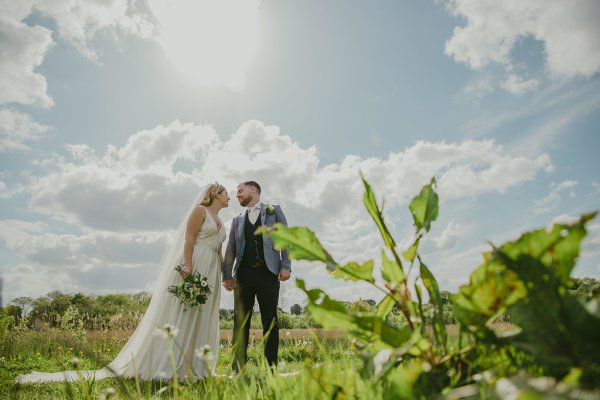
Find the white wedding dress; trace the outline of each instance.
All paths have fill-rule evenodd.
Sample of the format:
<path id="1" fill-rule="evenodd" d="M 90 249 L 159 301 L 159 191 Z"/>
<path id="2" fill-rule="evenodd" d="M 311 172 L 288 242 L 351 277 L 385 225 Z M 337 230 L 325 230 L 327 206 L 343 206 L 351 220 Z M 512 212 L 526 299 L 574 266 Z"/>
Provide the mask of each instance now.
<path id="1" fill-rule="evenodd" d="M 164 328 L 167 323 L 175 328 L 176 334 L 171 338 L 176 372 L 179 379 L 196 379 L 213 373 L 219 349 L 219 308 L 221 280 L 220 260 L 217 253 L 225 238 L 226 234 L 222 222 L 220 228 L 209 212 L 207 213 L 197 238 L 193 253 L 193 270 L 207 276 L 212 292 L 205 304 L 184 311 L 183 306 L 176 297 L 167 291 L 168 286 L 178 284 L 182 278 L 173 268 L 183 260 L 183 245 L 179 242 L 166 254 L 161 263 L 161 269 L 151 301 L 146 312 L 137 328 L 114 360 L 104 369 L 92 371 L 67 371 L 51 373 L 35 372 L 17 377 L 17 383 L 34 383 L 68 381 L 78 381 L 80 377 L 97 380 L 115 376 L 130 377 L 137 376 L 141 380 L 162 379 L 170 379 L 173 375 L 171 352 Z M 206 345 L 210 346 L 212 357 L 201 359 L 195 352 Z M 169 265 L 164 265 L 166 261 L 179 260 Z M 181 233 L 176 240 L 183 240 Z"/>

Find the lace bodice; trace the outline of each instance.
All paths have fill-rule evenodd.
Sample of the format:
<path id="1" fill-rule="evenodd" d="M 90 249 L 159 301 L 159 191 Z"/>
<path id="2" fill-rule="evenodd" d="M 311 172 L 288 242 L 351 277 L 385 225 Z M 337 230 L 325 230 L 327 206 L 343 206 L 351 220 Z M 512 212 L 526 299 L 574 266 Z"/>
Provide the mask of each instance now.
<path id="1" fill-rule="evenodd" d="M 206 216 L 204 221 L 201 227 L 195 243 L 197 245 L 206 246 L 216 251 L 219 249 L 226 237 L 226 233 L 224 227 L 222 223 L 220 229 L 218 230 L 217 222 L 213 219 L 212 215 L 208 212 L 206 212 Z"/>

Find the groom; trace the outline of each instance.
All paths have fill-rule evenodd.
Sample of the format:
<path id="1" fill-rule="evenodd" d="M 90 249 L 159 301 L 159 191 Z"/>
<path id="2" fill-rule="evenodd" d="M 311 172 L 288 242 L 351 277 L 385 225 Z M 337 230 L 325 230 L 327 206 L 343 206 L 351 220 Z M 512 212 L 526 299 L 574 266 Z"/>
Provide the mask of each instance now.
<path id="1" fill-rule="evenodd" d="M 236 374 L 246 364 L 251 316 L 256 297 L 260 308 L 264 336 L 268 335 L 265 345 L 264 354 L 269 365 L 273 367 L 277 365 L 279 338 L 279 329 L 277 321 L 277 307 L 280 283 L 289 279 L 291 272 L 291 264 L 286 251 L 278 251 L 273 248 L 274 244 L 271 238 L 254 234 L 255 230 L 262 225 L 271 226 L 278 222 L 287 226 L 287 221 L 279 205 L 265 205 L 260 201 L 261 187 L 256 181 L 245 181 L 237 187 L 237 199 L 242 207 L 247 207 L 246 211 L 233 219 L 230 232 L 222 269 L 223 287 L 229 291 L 234 290 L 234 357 L 232 369 Z"/>

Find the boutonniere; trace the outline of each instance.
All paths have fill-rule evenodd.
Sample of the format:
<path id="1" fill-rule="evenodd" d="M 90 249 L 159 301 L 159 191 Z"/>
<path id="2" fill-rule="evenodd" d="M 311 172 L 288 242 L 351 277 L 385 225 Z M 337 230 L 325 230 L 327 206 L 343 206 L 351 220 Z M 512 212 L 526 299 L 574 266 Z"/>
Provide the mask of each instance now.
<path id="1" fill-rule="evenodd" d="M 274 205 L 270 204 L 266 204 L 265 209 L 267 215 L 271 215 L 275 213 L 275 210 Z"/>

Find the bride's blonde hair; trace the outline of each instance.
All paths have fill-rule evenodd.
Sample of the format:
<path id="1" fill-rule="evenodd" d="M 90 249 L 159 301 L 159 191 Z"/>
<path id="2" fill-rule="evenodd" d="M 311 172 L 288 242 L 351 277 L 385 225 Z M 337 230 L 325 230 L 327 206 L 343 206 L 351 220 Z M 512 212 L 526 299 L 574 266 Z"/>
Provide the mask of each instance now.
<path id="1" fill-rule="evenodd" d="M 206 194 L 202 200 L 201 200 L 200 204 L 204 206 L 209 206 L 217 195 L 221 193 L 225 190 L 225 187 L 217 182 L 211 184 L 208 189 Z"/>

